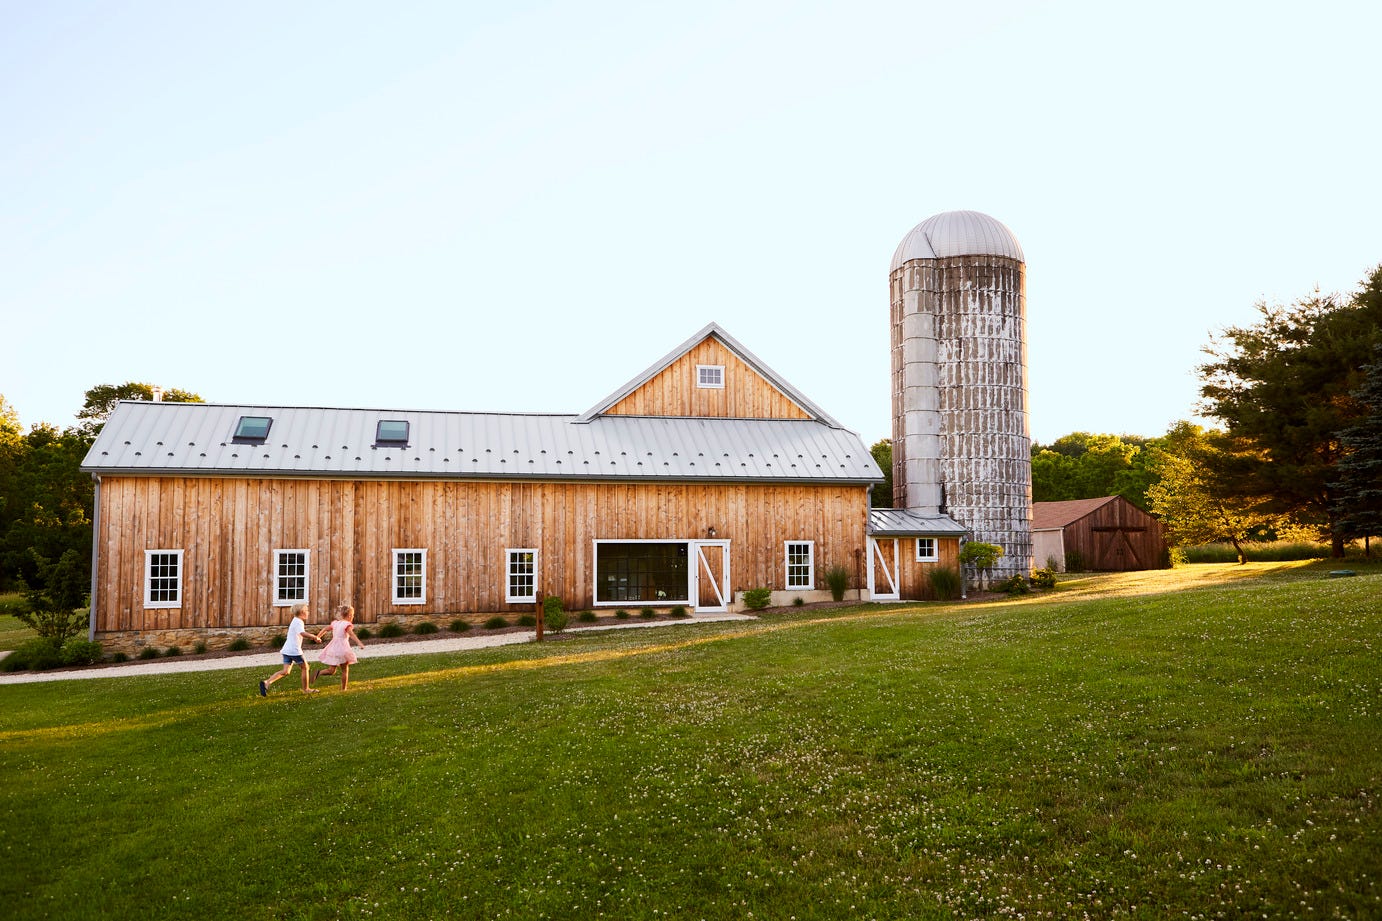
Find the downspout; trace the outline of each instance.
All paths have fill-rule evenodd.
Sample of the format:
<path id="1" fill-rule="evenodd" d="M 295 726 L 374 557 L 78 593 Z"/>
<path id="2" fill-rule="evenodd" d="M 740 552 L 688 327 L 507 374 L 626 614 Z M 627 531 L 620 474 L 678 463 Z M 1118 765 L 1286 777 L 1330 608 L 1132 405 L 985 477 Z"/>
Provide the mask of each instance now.
<path id="1" fill-rule="evenodd" d="M 94 484 L 93 537 L 91 555 L 92 569 L 89 612 L 88 641 L 94 641 L 96 629 L 98 568 L 99 562 L 100 524 L 101 502 L 100 492 L 101 488 L 101 477 L 93 472 L 92 477 Z"/>

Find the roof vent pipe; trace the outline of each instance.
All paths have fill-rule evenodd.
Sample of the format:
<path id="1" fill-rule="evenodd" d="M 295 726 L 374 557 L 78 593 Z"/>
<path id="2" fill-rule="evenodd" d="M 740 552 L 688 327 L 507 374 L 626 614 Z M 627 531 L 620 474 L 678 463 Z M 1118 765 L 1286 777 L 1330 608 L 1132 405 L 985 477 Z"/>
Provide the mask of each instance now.
<path id="1" fill-rule="evenodd" d="M 152 386 L 152 402 L 162 402 L 163 394 L 163 389 L 158 386 Z"/>

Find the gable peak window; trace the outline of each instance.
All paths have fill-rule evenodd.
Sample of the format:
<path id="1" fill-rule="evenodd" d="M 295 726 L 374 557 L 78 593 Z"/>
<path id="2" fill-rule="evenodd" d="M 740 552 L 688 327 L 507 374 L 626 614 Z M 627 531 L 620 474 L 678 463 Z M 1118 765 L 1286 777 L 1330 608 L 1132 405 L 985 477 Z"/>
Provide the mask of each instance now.
<path id="1" fill-rule="evenodd" d="M 407 446 L 409 438 L 409 431 L 410 425 L 408 421 L 400 420 L 380 420 L 377 425 L 376 436 L 376 446 Z"/>
<path id="2" fill-rule="evenodd" d="M 266 440 L 273 421 L 271 417 L 246 415 L 239 418 L 232 440 L 233 443 L 252 444 L 263 444 Z"/>
<path id="3" fill-rule="evenodd" d="M 697 365 L 697 387 L 704 389 L 724 389 L 724 373 L 725 369 L 723 365 Z"/>

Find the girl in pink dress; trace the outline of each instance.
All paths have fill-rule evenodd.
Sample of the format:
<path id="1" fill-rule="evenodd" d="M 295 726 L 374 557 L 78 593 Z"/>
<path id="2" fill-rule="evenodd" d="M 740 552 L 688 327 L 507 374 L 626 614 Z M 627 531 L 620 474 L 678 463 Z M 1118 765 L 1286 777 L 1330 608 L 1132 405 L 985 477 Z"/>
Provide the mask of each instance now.
<path id="1" fill-rule="evenodd" d="M 341 675 L 341 689 L 345 691 L 348 687 L 350 665 L 359 661 L 351 646 L 352 641 L 358 648 L 364 649 L 364 644 L 355 634 L 353 622 L 354 608 L 349 605 L 341 605 L 337 612 L 338 617 L 330 623 L 332 638 L 320 654 L 320 662 L 328 667 L 317 671 L 312 677 L 314 681 L 323 674 L 334 675 L 339 668 Z"/>

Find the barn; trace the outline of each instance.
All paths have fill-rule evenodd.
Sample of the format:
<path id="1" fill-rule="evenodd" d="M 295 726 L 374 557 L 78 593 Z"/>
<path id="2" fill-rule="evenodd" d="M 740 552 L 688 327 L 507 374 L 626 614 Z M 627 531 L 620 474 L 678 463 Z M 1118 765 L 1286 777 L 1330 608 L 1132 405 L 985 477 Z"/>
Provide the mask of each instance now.
<path id="1" fill-rule="evenodd" d="M 1120 495 L 1099 498 L 1033 503 L 1033 555 L 1037 565 L 1047 566 L 1054 560 L 1056 570 L 1126 571 L 1165 568 L 1167 546 L 1158 520 Z"/>
<path id="2" fill-rule="evenodd" d="M 109 418 L 83 464 L 96 483 L 90 635 L 112 650 L 203 642 L 215 649 L 240 636 L 260 641 L 282 630 L 290 605 L 305 600 L 320 616 L 333 605 L 352 602 L 362 623 L 463 617 L 478 622 L 496 613 L 531 612 L 540 595 L 559 595 L 570 610 L 684 606 L 694 612 L 734 610 L 744 589 L 771 587 L 776 602 L 826 600 L 824 573 L 830 566 L 848 569 L 853 598 L 898 598 L 919 568 L 955 562 L 961 527 L 922 521 L 927 559 L 889 559 L 881 576 L 873 563 L 884 558 L 870 535 L 870 489 L 883 479 L 865 444 L 713 322 L 581 415 L 456 412 L 147 402 L 122 402 Z M 900 536 L 884 537 L 896 557 Z"/>

